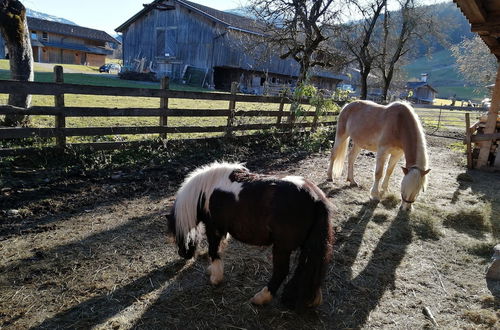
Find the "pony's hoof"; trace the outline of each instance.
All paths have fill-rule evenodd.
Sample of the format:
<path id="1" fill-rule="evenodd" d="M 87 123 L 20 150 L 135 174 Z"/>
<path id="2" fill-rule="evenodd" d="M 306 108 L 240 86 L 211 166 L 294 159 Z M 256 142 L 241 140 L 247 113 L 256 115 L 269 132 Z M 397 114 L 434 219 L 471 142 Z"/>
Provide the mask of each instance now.
<path id="1" fill-rule="evenodd" d="M 308 307 L 316 307 L 320 305 L 323 302 L 322 293 L 321 289 L 319 289 L 316 296 L 313 301 L 308 304 Z"/>
<path id="2" fill-rule="evenodd" d="M 347 181 L 351 187 L 359 187 L 359 184 L 353 179 L 347 179 Z"/>
<path id="3" fill-rule="evenodd" d="M 263 305 L 268 303 L 271 302 L 272 298 L 272 296 L 266 285 L 261 291 L 254 295 L 254 297 L 249 301 L 253 304 L 258 305 Z"/>
<path id="4" fill-rule="evenodd" d="M 212 285 L 216 285 L 220 284 L 223 280 L 223 264 L 221 260 L 216 258 L 208 268 L 207 270 L 210 275 L 210 282 Z"/>

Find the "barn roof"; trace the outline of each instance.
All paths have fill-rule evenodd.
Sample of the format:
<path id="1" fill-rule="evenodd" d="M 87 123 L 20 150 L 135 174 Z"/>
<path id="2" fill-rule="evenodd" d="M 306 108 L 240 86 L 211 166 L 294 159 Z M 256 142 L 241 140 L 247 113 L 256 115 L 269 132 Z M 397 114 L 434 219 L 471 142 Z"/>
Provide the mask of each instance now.
<path id="1" fill-rule="evenodd" d="M 259 35 L 263 29 L 263 25 L 256 20 L 246 17 L 222 11 L 195 3 L 190 1 L 180 0 L 176 0 L 176 2 L 183 6 L 204 16 L 231 29 Z M 145 7 L 139 12 L 114 30 L 118 32 L 122 32 L 126 29 L 134 22 L 149 12 L 155 9 L 155 5 L 170 1 L 156 0 L 148 5 L 144 5 Z"/>
<path id="2" fill-rule="evenodd" d="M 430 85 L 426 82 L 416 81 L 418 82 L 407 82 L 406 87 L 406 88 L 411 89 L 417 89 L 423 87 L 427 87 L 437 93 L 438 91 L 435 89 Z"/>
<path id="3" fill-rule="evenodd" d="M 496 0 L 453 0 L 460 9 L 471 25 L 471 31 L 478 33 L 481 38 L 490 49 L 490 50 L 500 61 L 500 1 Z"/>
<path id="4" fill-rule="evenodd" d="M 104 31 L 68 24 L 62 23 L 31 17 L 27 17 L 28 26 L 30 30 L 41 31 L 55 33 L 63 35 L 71 36 L 75 36 L 87 39 L 113 43 L 117 44 L 121 43 Z"/>

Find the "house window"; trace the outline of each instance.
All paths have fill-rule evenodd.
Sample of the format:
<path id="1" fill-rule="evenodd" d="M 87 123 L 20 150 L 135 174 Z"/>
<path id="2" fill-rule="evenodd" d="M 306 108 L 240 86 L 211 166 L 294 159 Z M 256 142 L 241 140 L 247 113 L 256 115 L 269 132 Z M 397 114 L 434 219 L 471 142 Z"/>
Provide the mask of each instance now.
<path id="1" fill-rule="evenodd" d="M 45 41 L 49 41 L 48 33 L 46 32 L 42 32 L 42 40 Z"/>
<path id="2" fill-rule="evenodd" d="M 33 40 L 37 40 L 37 35 L 36 31 L 31 31 L 31 39 Z"/>

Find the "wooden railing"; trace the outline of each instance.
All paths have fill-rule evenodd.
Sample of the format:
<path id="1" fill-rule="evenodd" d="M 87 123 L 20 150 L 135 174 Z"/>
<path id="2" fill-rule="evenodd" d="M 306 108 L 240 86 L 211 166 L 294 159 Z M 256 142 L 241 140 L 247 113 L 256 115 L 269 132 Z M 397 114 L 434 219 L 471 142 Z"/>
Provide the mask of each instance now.
<path id="1" fill-rule="evenodd" d="M 29 115 L 47 115 L 55 117 L 55 126 L 48 128 L 25 128 L 21 127 L 7 128 L 0 128 L 0 139 L 14 139 L 34 137 L 47 138 L 56 138 L 56 147 L 63 148 L 70 146 L 88 146 L 98 149 L 112 149 L 125 147 L 129 144 L 125 142 L 67 143 L 66 138 L 76 136 L 98 136 L 128 134 L 158 134 L 162 139 L 166 139 L 169 134 L 184 133 L 224 133 L 229 136 L 233 135 L 235 131 L 245 131 L 269 129 L 274 127 L 283 128 L 315 129 L 320 125 L 335 125 L 334 121 L 318 121 L 319 111 L 306 111 L 301 116 L 314 118 L 310 122 L 295 123 L 291 120 L 282 121 L 284 117 L 289 119 L 294 117 L 289 111 L 284 111 L 284 105 L 293 103 L 291 99 L 285 96 L 261 96 L 237 94 L 235 82 L 230 93 L 215 93 L 180 91 L 170 90 L 168 78 L 162 78 L 161 89 L 95 86 L 71 84 L 63 84 L 63 73 L 60 67 L 55 67 L 55 83 L 29 82 L 24 82 L 5 80 L 0 81 L 0 94 L 23 93 L 34 95 L 54 95 L 55 106 L 34 106 L 27 109 L 4 105 L 0 105 L 0 115 L 16 114 Z M 159 108 L 113 108 L 91 107 L 65 107 L 64 94 L 146 97 L 159 98 Z M 100 117 L 159 117 L 159 124 L 155 126 L 82 127 L 66 128 L 66 117 Z M 169 102 L 171 98 L 180 99 L 229 101 L 228 109 L 169 109 Z M 227 124 L 222 126 L 169 126 L 168 117 L 227 117 Z M 278 110 L 237 110 L 236 102 L 245 102 L 277 104 Z M 271 123 L 235 124 L 236 118 L 241 116 L 248 117 L 276 117 L 276 121 Z M 0 155 L 6 155 L 24 153 L 25 149 L 11 148 L 0 149 Z M 326 112 L 324 116 L 335 116 L 335 112 Z M 307 104 L 308 100 L 299 100 L 299 104 Z"/>

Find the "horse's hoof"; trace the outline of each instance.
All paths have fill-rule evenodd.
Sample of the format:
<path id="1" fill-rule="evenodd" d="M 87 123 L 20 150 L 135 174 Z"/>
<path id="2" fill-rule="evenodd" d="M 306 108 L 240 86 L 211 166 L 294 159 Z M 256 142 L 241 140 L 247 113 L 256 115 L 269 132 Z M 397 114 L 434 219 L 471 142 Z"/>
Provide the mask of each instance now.
<path id="1" fill-rule="evenodd" d="M 329 177 L 327 177 L 326 181 L 329 182 L 333 182 L 333 178 Z"/>
<path id="2" fill-rule="evenodd" d="M 271 302 L 272 298 L 272 296 L 266 285 L 260 292 L 259 292 L 252 297 L 250 301 L 252 304 L 259 305 L 263 305 L 268 303 Z"/>
<path id="3" fill-rule="evenodd" d="M 359 184 L 354 180 L 347 180 L 347 181 L 351 187 L 359 187 Z"/>
<path id="4" fill-rule="evenodd" d="M 216 258 L 208 268 L 207 270 L 210 275 L 210 282 L 212 285 L 216 285 L 220 284 L 223 280 L 223 265 L 222 260 Z"/>

